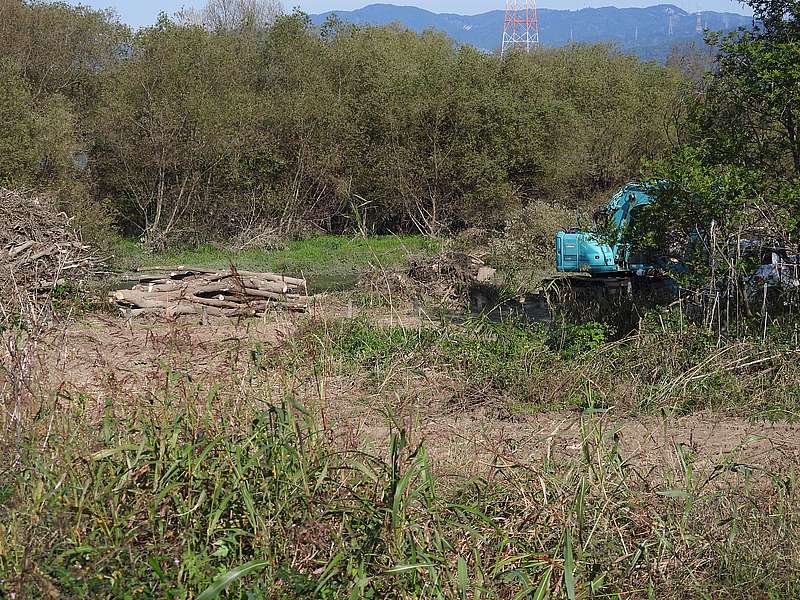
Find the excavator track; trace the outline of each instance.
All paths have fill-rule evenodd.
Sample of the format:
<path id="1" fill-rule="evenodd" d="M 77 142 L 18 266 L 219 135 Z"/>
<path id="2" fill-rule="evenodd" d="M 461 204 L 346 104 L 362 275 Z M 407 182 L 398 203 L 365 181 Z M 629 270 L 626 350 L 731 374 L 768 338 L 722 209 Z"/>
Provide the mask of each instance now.
<path id="1" fill-rule="evenodd" d="M 659 277 L 642 277 L 622 274 L 618 276 L 596 277 L 559 277 L 545 280 L 538 291 L 511 295 L 492 283 L 474 283 L 469 290 L 471 313 L 482 314 L 495 321 L 510 318 L 521 319 L 530 323 L 550 323 L 559 315 L 568 315 L 573 322 L 600 320 L 608 320 L 639 309 L 645 305 L 666 304 L 674 299 L 676 288 L 670 279 Z"/>

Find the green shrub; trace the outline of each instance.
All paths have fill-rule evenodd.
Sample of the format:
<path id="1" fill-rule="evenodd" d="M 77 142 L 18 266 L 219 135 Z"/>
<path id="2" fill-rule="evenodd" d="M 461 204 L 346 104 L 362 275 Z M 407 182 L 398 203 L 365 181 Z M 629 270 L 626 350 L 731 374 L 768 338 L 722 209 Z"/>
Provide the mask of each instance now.
<path id="1" fill-rule="evenodd" d="M 610 333 L 609 326 L 603 323 L 595 322 L 590 322 L 582 324 L 573 324 L 561 321 L 551 332 L 550 344 L 566 358 L 573 358 L 578 355 L 586 352 L 590 352 L 602 346 L 607 340 Z"/>

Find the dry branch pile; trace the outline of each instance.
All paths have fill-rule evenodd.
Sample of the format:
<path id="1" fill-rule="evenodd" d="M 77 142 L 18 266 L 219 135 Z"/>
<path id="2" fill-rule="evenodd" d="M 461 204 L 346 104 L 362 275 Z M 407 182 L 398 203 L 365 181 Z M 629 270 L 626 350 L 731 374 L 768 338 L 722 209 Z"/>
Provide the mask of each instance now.
<path id="1" fill-rule="evenodd" d="M 48 199 L 31 194 L 0 188 L 0 305 L 12 313 L 24 299 L 32 299 L 50 292 L 57 286 L 68 281 L 77 285 L 96 274 L 103 266 L 104 260 L 95 254 L 90 246 L 83 243 L 71 224 L 66 214 L 58 212 Z"/>
<path id="2" fill-rule="evenodd" d="M 420 256 L 410 257 L 406 269 L 390 271 L 378 270 L 369 272 L 362 277 L 359 284 L 361 288 L 376 293 L 387 295 L 397 299 L 408 298 L 431 298 L 444 307 L 460 307 L 466 302 L 468 290 L 475 281 L 486 281 L 493 276 L 494 270 L 487 266 L 478 257 L 458 252 L 443 252 L 435 256 Z"/>
<path id="3" fill-rule="evenodd" d="M 234 267 L 224 270 L 180 266 L 173 268 L 164 267 L 143 269 L 146 273 L 137 277 L 139 282 L 130 289 L 123 289 L 111 292 L 110 297 L 126 315 L 157 314 L 171 316 L 190 314 L 233 317 L 257 315 L 274 308 L 282 308 L 290 310 L 307 310 L 310 301 L 305 280 L 272 273 L 240 271 Z"/>

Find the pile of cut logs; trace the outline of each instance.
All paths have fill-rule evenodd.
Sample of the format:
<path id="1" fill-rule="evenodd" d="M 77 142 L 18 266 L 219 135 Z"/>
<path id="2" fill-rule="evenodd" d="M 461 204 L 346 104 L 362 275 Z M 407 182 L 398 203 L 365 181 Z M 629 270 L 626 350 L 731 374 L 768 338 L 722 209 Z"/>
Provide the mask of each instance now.
<path id="1" fill-rule="evenodd" d="M 306 310 L 310 303 L 305 280 L 272 273 L 241 271 L 232 266 L 227 271 L 194 267 L 179 266 L 174 268 L 160 267 L 141 269 L 135 279 L 139 282 L 130 289 L 120 289 L 110 293 L 110 299 L 129 317 L 145 314 L 157 314 L 171 317 L 186 314 L 201 315 L 204 320 L 208 316 L 242 317 L 259 315 L 269 310 L 279 308 L 298 311 Z"/>

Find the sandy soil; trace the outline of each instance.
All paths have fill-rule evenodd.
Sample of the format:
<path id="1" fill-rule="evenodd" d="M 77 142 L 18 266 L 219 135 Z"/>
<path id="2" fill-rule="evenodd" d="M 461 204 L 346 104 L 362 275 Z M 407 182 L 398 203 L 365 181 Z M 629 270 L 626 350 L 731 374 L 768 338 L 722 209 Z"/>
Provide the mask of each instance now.
<path id="1" fill-rule="evenodd" d="M 339 443 L 381 452 L 388 438 L 389 414 L 397 415 L 414 443 L 423 441 L 441 473 L 477 474 L 497 465 L 541 464 L 544 459 L 581 453 L 583 440 L 604 439 L 606 449 L 618 445 L 620 457 L 645 475 L 652 470 L 680 475 L 679 452 L 692 457 L 697 468 L 745 468 L 770 473 L 800 466 L 800 426 L 749 421 L 738 417 L 702 413 L 675 418 L 616 414 L 613 410 L 604 414 L 588 415 L 575 411 L 544 412 L 533 415 L 499 415 L 485 407 L 460 409 L 447 399 L 447 380 L 437 381 L 435 374 L 423 381 L 409 382 L 407 389 L 387 388 L 385 395 L 373 388 L 367 393 L 357 380 L 329 373 L 320 387 L 319 382 L 292 381 L 278 371 L 265 373 L 277 397 L 287 385 L 306 404 L 316 409 Z M 226 382 L 234 395 L 254 372 L 252 352 L 257 346 L 262 354 L 273 352 L 303 326 L 306 316 L 281 315 L 236 323 L 218 319 L 205 327 L 189 319 L 173 322 L 140 320 L 129 323 L 118 317 L 93 316 L 72 325 L 41 344 L 33 367 L 47 374 L 43 384 L 69 398 L 79 395 L 95 407 L 88 413 L 99 419 L 108 398 L 125 398 L 139 403 L 163 387 L 166 367 L 206 389 L 214 382 Z M 409 312 L 377 316 L 375 320 L 418 326 L 420 316 Z M 353 314 L 352 306 L 329 306 L 323 316 Z M 267 401 L 271 393 L 268 389 L 262 396 Z"/>

